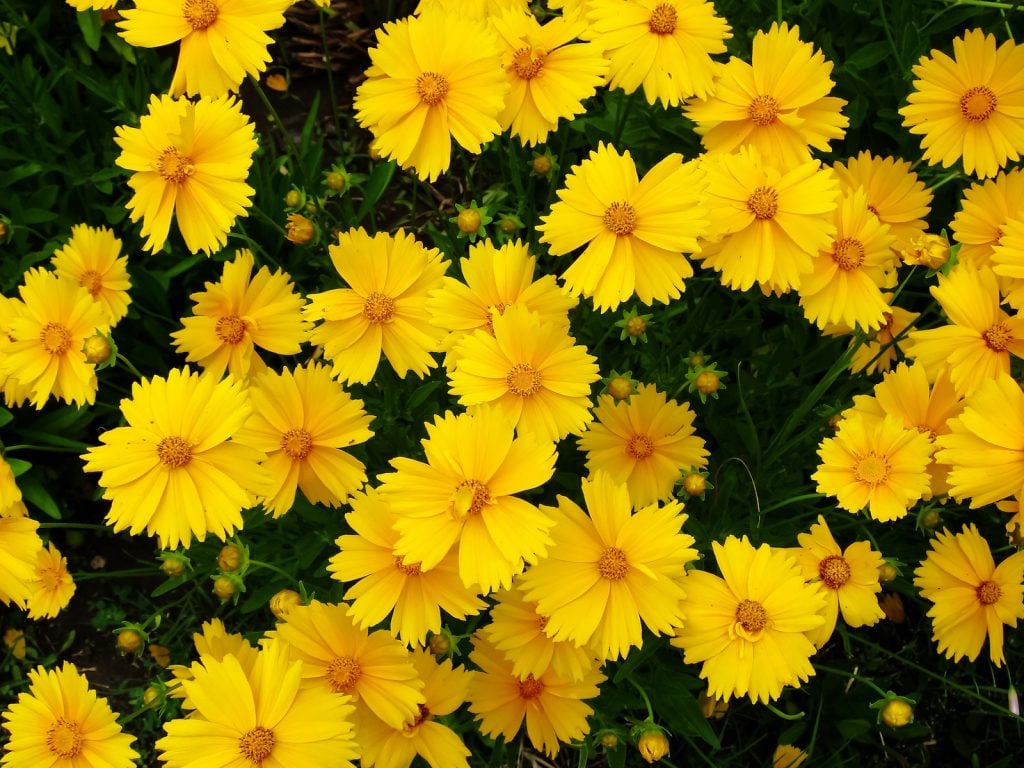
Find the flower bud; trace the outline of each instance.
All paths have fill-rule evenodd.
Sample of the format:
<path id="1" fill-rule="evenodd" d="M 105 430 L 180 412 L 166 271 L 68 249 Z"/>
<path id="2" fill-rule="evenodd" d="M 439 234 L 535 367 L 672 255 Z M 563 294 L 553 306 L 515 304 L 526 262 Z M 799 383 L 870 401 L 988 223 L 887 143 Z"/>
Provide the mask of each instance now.
<path id="1" fill-rule="evenodd" d="M 236 580 L 227 575 L 220 575 L 214 579 L 212 591 L 222 602 L 226 602 L 236 595 L 238 591 L 238 587 Z"/>
<path id="2" fill-rule="evenodd" d="M 879 578 L 879 582 L 882 584 L 886 584 L 892 582 L 898 575 L 897 569 L 892 565 L 887 562 L 885 562 L 878 568 Z"/>
<path id="3" fill-rule="evenodd" d="M 707 481 L 705 477 L 698 472 L 691 472 L 683 477 L 682 485 L 685 492 L 690 496 L 695 497 L 703 495 L 707 489 Z"/>
<path id="4" fill-rule="evenodd" d="M 176 552 L 162 552 L 160 556 L 162 561 L 161 566 L 161 570 L 169 577 L 173 578 L 182 575 L 185 571 L 189 563 L 188 558 L 183 554 Z"/>
<path id="5" fill-rule="evenodd" d="M 652 725 L 644 730 L 637 739 L 637 748 L 643 758 L 649 763 L 654 763 L 669 755 L 669 741 L 663 729 Z"/>
<path id="6" fill-rule="evenodd" d="M 451 651 L 451 641 L 448 635 L 444 633 L 439 633 L 430 635 L 428 643 L 428 648 L 433 655 L 440 657 L 446 656 Z"/>
<path id="7" fill-rule="evenodd" d="M 719 376 L 714 371 L 704 371 L 697 376 L 695 382 L 695 386 L 698 392 L 705 395 L 709 395 L 718 391 L 721 385 Z"/>
<path id="8" fill-rule="evenodd" d="M 552 170 L 552 162 L 550 157 L 546 153 L 533 158 L 531 165 L 533 173 L 539 176 L 545 176 Z"/>
<path id="9" fill-rule="evenodd" d="M 925 511 L 920 515 L 919 520 L 921 526 L 926 529 L 930 530 L 934 530 L 940 525 L 942 521 L 940 513 L 938 509 L 933 508 Z"/>
<path id="10" fill-rule="evenodd" d="M 306 217 L 298 213 L 288 214 L 287 220 L 286 233 L 286 238 L 291 242 L 300 245 L 306 244 L 312 240 L 315 234 L 315 227 L 312 221 Z"/>
<path id="11" fill-rule="evenodd" d="M 914 719 L 914 710 L 912 704 L 901 698 L 895 698 L 888 701 L 881 710 L 881 719 L 884 724 L 892 728 L 900 728 L 912 723 Z"/>
<path id="12" fill-rule="evenodd" d="M 108 338 L 102 334 L 95 334 L 85 339 L 83 349 L 87 362 L 97 365 L 104 363 L 110 358 L 112 351 L 112 346 Z"/>
<path id="13" fill-rule="evenodd" d="M 616 376 L 607 382 L 607 390 L 614 400 L 619 401 L 627 400 L 634 392 L 633 385 L 629 378 L 622 376 Z"/>
<path id="14" fill-rule="evenodd" d="M 151 685 L 144 690 L 143 697 L 143 703 L 146 708 L 154 708 L 159 704 L 162 697 L 162 692 L 157 686 Z"/>
<path id="15" fill-rule="evenodd" d="M 300 594 L 294 590 L 290 589 L 282 589 L 271 597 L 268 604 L 271 611 L 278 620 L 284 620 L 291 610 L 302 603 L 302 598 Z"/>
<path id="16" fill-rule="evenodd" d="M 138 652 L 141 648 L 144 642 L 144 638 L 136 629 L 126 628 L 120 631 L 117 636 L 116 643 L 117 648 L 123 653 L 129 654 Z"/>
<path id="17" fill-rule="evenodd" d="M 618 747 L 619 743 L 619 739 L 617 734 L 611 731 L 608 731 L 600 735 L 600 744 L 606 749 L 614 749 Z"/>
<path id="18" fill-rule="evenodd" d="M 640 315 L 627 318 L 625 329 L 628 336 L 634 338 L 638 338 L 642 336 L 646 333 L 648 327 L 646 318 Z"/>
<path id="19" fill-rule="evenodd" d="M 344 191 L 347 185 L 347 180 L 345 174 L 339 171 L 333 171 L 328 173 L 325 180 L 328 188 L 335 192 L 340 192 Z"/>
<path id="20" fill-rule="evenodd" d="M 919 265 L 934 270 L 941 268 L 948 260 L 950 256 L 950 246 L 946 238 L 939 235 L 927 234 L 912 239 L 909 249 L 900 250 L 900 255 L 904 263 L 908 265 Z"/>
<path id="21" fill-rule="evenodd" d="M 218 565 L 222 572 L 229 573 L 238 570 L 242 563 L 243 557 L 243 553 L 240 547 L 235 544 L 227 544 L 221 548 L 217 558 Z"/>
<path id="22" fill-rule="evenodd" d="M 1018 693 L 1012 683 L 1010 683 L 1007 693 L 1008 697 L 1008 709 L 1015 715 L 1019 717 L 1020 715 L 1020 705 Z"/>
<path id="23" fill-rule="evenodd" d="M 481 224 L 481 217 L 479 212 L 472 208 L 468 208 L 458 213 L 457 220 L 457 225 L 461 232 L 468 234 L 473 234 L 479 231 Z"/>
<path id="24" fill-rule="evenodd" d="M 289 208 L 298 208 L 302 201 L 302 194 L 296 189 L 289 190 L 284 199 L 285 205 Z"/>

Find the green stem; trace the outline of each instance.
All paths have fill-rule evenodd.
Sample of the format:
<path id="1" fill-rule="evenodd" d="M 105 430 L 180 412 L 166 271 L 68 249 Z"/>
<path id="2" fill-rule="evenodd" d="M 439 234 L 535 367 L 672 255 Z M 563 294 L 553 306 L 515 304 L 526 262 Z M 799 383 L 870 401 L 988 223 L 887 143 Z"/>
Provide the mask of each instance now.
<path id="1" fill-rule="evenodd" d="M 292 163 L 291 173 L 300 175 L 305 178 L 304 170 L 300 161 L 297 144 L 285 126 L 278 112 L 256 78 L 248 74 L 248 79 L 258 96 L 272 123 L 276 126 L 282 137 L 285 150 Z"/>
<path id="2" fill-rule="evenodd" d="M 823 494 L 814 493 L 804 494 L 788 498 L 765 507 L 761 511 L 763 515 L 768 513 L 802 501 L 814 500 L 824 498 Z"/>
<path id="3" fill-rule="evenodd" d="M 142 373 L 122 354 L 119 351 L 116 356 L 116 360 L 125 366 L 124 367 L 138 379 L 143 379 L 144 377 Z"/>
<path id="4" fill-rule="evenodd" d="M 19 444 L 10 446 L 4 448 L 4 453 L 16 452 L 20 450 L 29 450 L 43 452 L 70 453 L 75 454 L 81 453 L 81 449 L 76 448 L 53 446 L 43 446 L 31 444 Z"/>
<path id="5" fill-rule="evenodd" d="M 648 696 L 643 688 L 630 677 L 625 678 L 635 687 L 640 694 L 646 707 L 648 715 L 647 720 L 652 723 L 654 722 L 653 708 L 652 707 Z"/>
<path id="6" fill-rule="evenodd" d="M 73 523 L 65 523 L 59 522 L 45 523 L 39 523 L 38 528 L 43 530 L 52 529 L 86 530 L 112 532 L 108 526 L 99 524 Z"/>
<path id="7" fill-rule="evenodd" d="M 888 693 L 873 682 L 868 678 L 859 675 L 853 672 L 819 664 L 815 664 L 815 669 L 851 679 L 864 684 L 871 688 L 882 697 L 887 697 Z"/>
<path id="8" fill-rule="evenodd" d="M 774 714 L 782 719 L 789 721 L 794 721 L 802 719 L 805 717 L 805 713 L 801 711 L 793 714 L 786 714 L 770 703 L 763 704 Z"/>
<path id="9" fill-rule="evenodd" d="M 339 111 L 331 63 L 329 43 L 326 29 L 324 8 L 320 8 L 320 22 L 324 61 L 327 75 L 329 92 L 332 114 L 332 118 L 335 129 L 335 140 L 340 144 L 342 135 L 340 127 Z"/>
<path id="10" fill-rule="evenodd" d="M 635 92 L 626 96 L 624 91 L 623 95 L 619 102 L 619 113 L 616 118 L 613 143 L 618 151 L 622 135 L 634 100 Z"/>
<path id="11" fill-rule="evenodd" d="M 286 578 L 289 583 L 296 584 L 299 582 L 293 576 L 277 566 L 266 562 L 250 559 L 248 563 L 250 567 L 263 568 L 273 571 Z"/>
<path id="12" fill-rule="evenodd" d="M 98 579 L 123 578 L 133 578 L 149 576 L 156 576 L 156 568 L 151 567 L 145 568 L 128 569 L 117 571 L 108 571 L 74 574 L 75 581 L 80 581 Z"/>

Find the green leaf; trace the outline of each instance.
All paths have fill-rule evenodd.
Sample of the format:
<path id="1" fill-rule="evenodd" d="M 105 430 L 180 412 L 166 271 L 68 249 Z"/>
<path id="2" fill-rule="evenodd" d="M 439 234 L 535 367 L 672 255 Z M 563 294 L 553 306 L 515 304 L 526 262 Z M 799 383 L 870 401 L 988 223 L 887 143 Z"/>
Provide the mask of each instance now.
<path id="1" fill-rule="evenodd" d="M 698 737 L 715 749 L 720 749 L 720 743 L 717 735 L 701 712 L 697 699 L 682 687 L 663 679 L 662 683 L 668 683 L 655 689 L 647 689 L 653 708 L 676 735 L 685 734 Z"/>
<path id="2" fill-rule="evenodd" d="M 845 59 L 843 66 L 848 69 L 855 70 L 860 70 L 868 68 L 892 56 L 892 49 L 888 41 L 878 41 L 862 46 Z"/>
<path id="3" fill-rule="evenodd" d="M 100 11 L 86 10 L 76 14 L 78 25 L 82 32 L 85 41 L 88 47 L 93 51 L 98 51 L 101 38 Z"/>
<path id="4" fill-rule="evenodd" d="M 51 518 L 59 520 L 62 516 L 59 508 L 49 492 L 34 478 L 30 478 L 19 483 L 24 499 L 39 509 Z"/>
<path id="5" fill-rule="evenodd" d="M 0 427 L 4 426 L 9 423 L 13 420 L 13 414 L 8 410 L 6 408 L 0 407 Z"/>
<path id="6" fill-rule="evenodd" d="M 390 183 L 397 166 L 393 160 L 375 167 L 364 190 L 364 198 L 356 217 L 356 223 L 360 223 L 380 199 Z"/>
<path id="7" fill-rule="evenodd" d="M 13 458 L 7 458 L 7 462 L 16 478 L 22 475 L 29 470 L 33 465 L 29 462 L 21 459 Z"/>
<path id="8" fill-rule="evenodd" d="M 192 577 L 186 573 L 178 576 L 167 579 L 150 592 L 150 597 L 158 597 L 190 581 Z"/>

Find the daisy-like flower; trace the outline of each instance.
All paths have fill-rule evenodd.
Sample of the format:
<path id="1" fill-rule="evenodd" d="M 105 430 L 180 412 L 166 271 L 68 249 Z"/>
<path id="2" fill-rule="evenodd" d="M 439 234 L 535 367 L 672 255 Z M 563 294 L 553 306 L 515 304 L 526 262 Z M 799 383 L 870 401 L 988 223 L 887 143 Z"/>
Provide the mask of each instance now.
<path id="1" fill-rule="evenodd" d="M 394 235 L 381 233 L 371 236 L 360 228 L 340 234 L 338 243 L 328 248 L 333 265 L 348 288 L 340 288 L 310 295 L 305 311 L 307 318 L 322 321 L 312 332 L 310 341 L 324 347 L 324 357 L 333 363 L 333 375 L 347 382 L 367 383 L 373 378 L 382 352 L 399 376 L 404 377 L 410 370 L 422 378 L 436 362 L 431 353 L 437 349 L 444 332 L 431 324 L 425 305 L 430 292 L 439 287 L 448 264 L 437 249 L 427 249 L 411 235 L 400 230 Z"/>
<path id="2" fill-rule="evenodd" d="M 797 686 L 816 673 L 808 658 L 817 650 L 807 635 L 823 625 L 826 597 L 815 584 L 807 584 L 802 570 L 789 552 L 763 544 L 756 548 L 746 539 L 729 536 L 724 543 L 713 542 L 712 547 L 722 577 L 694 569 L 686 575 L 687 595 L 681 607 L 687 618 L 685 625 L 676 631 L 672 644 L 684 649 L 686 664 L 702 663 L 700 676 L 708 682 L 708 694 L 726 701 L 735 696 L 766 703 L 779 697 L 784 686 Z"/>
<path id="3" fill-rule="evenodd" d="M 230 655 L 237 661 L 246 677 L 250 676 L 258 657 L 258 649 L 249 643 L 241 633 L 229 633 L 221 620 L 215 618 L 202 624 L 201 633 L 193 633 L 193 641 L 197 657 L 220 662 Z M 188 697 L 186 690 L 181 684 L 181 680 L 190 680 L 194 678 L 192 666 L 172 665 L 168 668 L 174 677 L 167 682 L 169 697 L 183 699 L 182 705 L 185 709 L 192 710 L 197 706 Z"/>
<path id="4" fill-rule="evenodd" d="M 133 768 L 139 755 L 131 746 L 135 738 L 123 732 L 108 704 L 91 689 L 88 681 L 71 662 L 65 662 L 59 669 L 47 670 L 41 666 L 29 672 L 30 690 L 18 694 L 18 701 L 3 712 L 3 726 L 10 734 L 0 763 L 6 768 L 39 768 L 44 765 L 50 768 Z"/>
<path id="5" fill-rule="evenodd" d="M 646 100 L 650 104 L 660 101 L 663 107 L 677 106 L 685 99 L 695 95 L 703 99 L 712 92 L 716 64 L 710 56 L 726 52 L 725 40 L 732 37 L 730 25 L 716 14 L 714 5 L 704 0 L 589 0 L 587 11 L 590 24 L 586 36 L 603 49 L 610 62 L 610 87 L 632 93 L 642 86 Z"/>
<path id="6" fill-rule="evenodd" d="M 470 709 L 478 720 L 481 732 L 492 737 L 502 736 L 510 743 L 525 722 L 528 738 L 535 749 L 542 750 L 550 757 L 557 755 L 561 744 L 584 738 L 590 729 L 587 719 L 594 711 L 584 700 L 598 696 L 598 687 L 606 678 L 593 664 L 582 679 L 574 681 L 559 675 L 551 668 L 538 678 L 532 675 L 521 678 L 513 673 L 511 661 L 478 634 L 473 637 L 473 650 L 469 657 L 481 670 L 471 680 L 469 689 Z"/>
<path id="7" fill-rule="evenodd" d="M 215 98 L 237 89 L 246 75 L 257 77 L 272 59 L 267 47 L 274 41 L 267 33 L 284 25 L 284 12 L 294 0 L 262 0 L 257 3 L 238 3 L 231 0 L 187 0 L 170 6 L 162 0 L 135 0 L 135 7 L 121 12 L 120 34 L 128 44 L 139 47 L 159 47 L 180 41 L 179 57 L 169 91 L 172 96 L 188 95 Z"/>
<path id="8" fill-rule="evenodd" d="M 285 641 L 292 659 L 302 659 L 302 679 L 314 681 L 323 690 L 352 697 L 357 706 L 364 706 L 393 728 L 399 728 L 415 719 L 424 700 L 422 692 L 423 684 L 412 665 L 408 651 L 403 644 L 384 631 L 369 633 L 357 628 L 349 615 L 347 604 L 329 604 L 313 601 L 308 605 L 294 607 L 267 637 Z"/>
<path id="9" fill-rule="evenodd" d="M 929 57 L 923 57 L 913 68 L 915 89 L 907 98 L 908 104 L 898 111 L 912 134 L 922 135 L 923 157 L 931 164 L 940 163 L 947 168 L 962 158 L 965 172 L 983 178 L 995 176 L 1008 160 L 1017 161 L 1024 150 L 1024 117 L 1019 106 L 1024 87 L 1024 47 L 1017 47 L 1011 39 L 996 48 L 996 37 L 974 28 L 953 41 L 954 57 L 933 49 Z"/>
<path id="10" fill-rule="evenodd" d="M 800 40 L 798 27 L 774 22 L 768 32 L 760 31 L 754 37 L 750 64 L 734 57 L 717 72 L 713 95 L 688 102 L 685 114 L 696 123 L 696 131 L 708 153 L 732 153 L 745 144 L 754 146 L 767 162 L 788 170 L 808 161 L 811 147 L 828 153 L 830 141 L 842 138 L 850 121 L 841 112 L 847 101 L 829 95 L 834 85 L 831 75 L 833 65 L 811 44 Z"/>
<path id="11" fill-rule="evenodd" d="M 57 275 L 76 282 L 88 290 L 94 301 L 99 302 L 105 310 L 107 326 L 112 327 L 124 317 L 131 299 L 128 294 L 131 284 L 127 269 L 127 257 L 120 256 L 122 244 L 113 231 L 105 227 L 93 228 L 82 224 L 72 227 L 71 237 L 68 243 L 54 252 L 51 262 Z"/>
<path id="12" fill-rule="evenodd" d="M 13 471 L 10 465 L 2 455 L 0 455 L 0 517 L 12 517 L 20 515 L 8 514 L 12 509 L 22 502 L 22 493 L 16 482 Z"/>
<path id="13" fill-rule="evenodd" d="M 1003 233 L 997 245 L 993 246 L 991 259 L 992 269 L 1001 282 L 1000 288 L 1006 302 L 1017 311 L 1024 309 L 1024 207 L 1022 207 L 1017 217 L 1006 222 Z"/>
<path id="14" fill-rule="evenodd" d="M 765 162 L 755 148 L 747 146 L 735 154 L 708 157 L 702 164 L 708 183 L 706 202 L 711 211 L 710 242 L 702 245 L 703 265 L 720 272 L 722 282 L 733 289 L 746 290 L 758 283 L 764 291 L 786 292 L 800 287 L 802 277 L 813 271 L 813 257 L 831 246 L 836 230 L 833 214 L 839 204 L 838 180 L 831 170 L 822 168 L 817 160 L 804 160 L 788 168 Z"/>
<path id="15" fill-rule="evenodd" d="M 241 510 L 255 505 L 256 494 L 266 494 L 266 474 L 258 464 L 267 458 L 262 452 L 230 439 L 246 422 L 252 409 L 241 382 L 203 377 L 187 368 L 171 370 L 166 378 L 156 376 L 132 384 L 132 397 L 123 399 L 120 406 L 127 425 L 111 429 L 99 435 L 103 445 L 91 448 L 83 457 L 86 471 L 102 473 L 98 481 L 111 505 L 105 520 L 117 531 L 128 529 L 133 536 L 145 530 L 148 535 L 158 535 L 164 548 L 188 547 L 194 537 L 203 542 L 209 532 L 223 540 L 242 525 Z"/>
<path id="16" fill-rule="evenodd" d="M 894 242 L 888 226 L 869 210 L 865 190 L 859 189 L 844 196 L 834 214 L 836 232 L 829 247 L 820 251 L 813 261 L 813 271 L 801 278 L 799 290 L 801 305 L 808 320 L 823 328 L 830 324 L 841 323 L 849 327 L 856 326 L 866 330 L 880 328 L 889 308 L 881 289 L 894 287 L 896 260 L 891 248 Z"/>
<path id="17" fill-rule="evenodd" d="M 27 517 L 0 517 L 0 604 L 24 607 L 28 598 L 32 595 L 34 582 L 36 575 L 36 567 L 43 545 L 38 533 L 38 523 Z"/>
<path id="18" fill-rule="evenodd" d="M 558 508 L 542 508 L 556 520 L 551 535 L 554 542 L 547 557 L 524 574 L 520 582 L 527 599 L 537 602 L 537 611 L 549 618 L 544 632 L 556 641 L 570 640 L 578 646 L 587 645 L 602 659 L 624 658 L 632 647 L 641 647 L 643 624 L 656 634 L 669 633 L 684 622 L 680 602 L 684 596 L 685 564 L 697 558 L 693 537 L 680 530 L 687 518 L 677 500 L 661 506 L 651 505 L 631 514 L 632 507 L 626 486 L 615 482 L 604 472 L 596 472 L 591 479 L 582 480 L 582 492 L 589 515 L 570 499 L 560 495 Z"/>
<path id="19" fill-rule="evenodd" d="M 548 514 L 514 495 L 542 485 L 553 476 L 555 458 L 554 445 L 527 433 L 513 438 L 513 425 L 501 411 L 493 407 L 482 407 L 474 414 L 455 415 L 448 411 L 426 426 L 428 437 L 422 441 L 426 463 L 402 457 L 390 460 L 396 472 L 379 475 L 382 495 L 399 518 L 395 524 L 400 536 L 394 550 L 404 563 L 419 563 L 423 571 L 434 569 L 457 544 L 460 578 L 466 586 L 476 585 L 485 593 L 511 585 L 513 577 L 544 555 L 551 541 L 548 532 L 554 522 Z"/>
<path id="20" fill-rule="evenodd" d="M 194 716 L 164 723 L 166 735 L 156 743 L 160 760 L 169 768 L 268 768 L 275 765 L 300 765 L 310 768 L 353 768 L 353 761 L 358 755 L 352 724 L 353 709 L 349 697 L 336 695 L 321 687 L 302 686 L 303 663 L 290 658 L 285 643 L 270 641 L 261 648 L 251 670 L 245 671 L 234 656 L 228 655 L 220 661 L 206 657 L 192 667 L 194 678 L 182 682 L 188 696 L 196 705 Z"/>
<path id="21" fill-rule="evenodd" d="M 28 599 L 28 615 L 30 619 L 53 618 L 69 603 L 76 590 L 76 586 L 71 575 L 67 569 L 67 561 L 51 542 L 46 549 L 41 549 L 37 558 L 34 580 L 31 585 L 31 593 Z"/>
<path id="22" fill-rule="evenodd" d="M 824 439 L 817 452 L 822 462 L 810 478 L 817 483 L 817 491 L 836 498 L 839 507 L 855 514 L 866 507 L 871 517 L 882 522 L 888 522 L 905 516 L 909 507 L 929 491 L 930 479 L 927 469 L 933 452 L 929 436 L 914 429 L 906 429 L 897 417 L 887 415 L 883 419 L 852 412 L 849 417 L 842 420 L 836 436 Z"/>
<path id="23" fill-rule="evenodd" d="M 213 254 L 224 247 L 228 233 L 238 216 L 246 216 L 254 190 L 245 183 L 257 145 L 253 125 L 242 112 L 240 102 L 226 96 L 215 100 L 203 99 L 195 103 L 165 95 L 152 95 L 148 113 L 141 118 L 139 127 L 118 126 L 115 141 L 122 151 L 115 164 L 133 173 L 127 184 L 135 192 L 127 204 L 132 223 L 142 220 L 141 234 L 146 238 L 145 249 L 153 253 L 163 248 L 173 216 L 189 251 Z"/>
<path id="24" fill-rule="evenodd" d="M 896 361 L 899 353 L 904 353 L 907 331 L 919 316 L 919 313 L 911 312 L 891 304 L 883 316 L 883 324 L 870 338 L 855 348 L 850 367 L 853 373 L 863 372 L 870 376 L 877 372 L 889 370 Z M 849 345 L 853 346 L 858 343 L 855 338 Z"/>
<path id="25" fill-rule="evenodd" d="M 467 588 L 460 579 L 457 552 L 449 551 L 439 563 L 429 570 L 423 570 L 419 563 L 405 560 L 395 552 L 399 534 L 395 527 L 398 517 L 376 489 L 367 488 L 365 492 L 355 493 L 350 502 L 353 509 L 344 518 L 355 533 L 339 537 L 335 542 L 340 551 L 331 558 L 328 568 L 334 578 L 345 582 L 356 581 L 343 596 L 350 602 L 349 614 L 362 630 L 378 625 L 391 613 L 390 632 L 408 645 L 425 645 L 428 633 L 441 633 L 441 610 L 460 621 L 487 608 L 476 591 Z"/>
<path id="26" fill-rule="evenodd" d="M 60 400 L 80 406 L 93 403 L 98 386 L 94 366 L 87 362 L 83 348 L 85 339 L 96 333 L 108 330 L 109 326 L 106 313 L 101 304 L 94 302 L 89 292 L 74 281 L 60 278 L 53 273 L 37 268 L 25 273 L 23 285 L 18 288 L 23 302 L 19 313 L 7 320 L 9 343 L 4 345 L 4 354 L 0 361 L 0 373 L 17 381 L 18 388 L 23 388 L 34 406 L 40 410 L 51 395 Z"/>
<path id="27" fill-rule="evenodd" d="M 102 10 L 112 8 L 116 5 L 117 0 L 66 0 L 67 4 L 79 11 L 90 10 Z"/>
<path id="28" fill-rule="evenodd" d="M 602 311 L 615 308 L 635 293 L 644 305 L 678 298 L 684 289 L 684 279 L 693 275 L 693 268 L 683 254 L 698 252 L 697 239 L 706 233 L 708 222 L 704 175 L 693 162 L 683 163 L 681 154 L 668 155 L 640 180 L 630 153 L 619 154 L 612 146 L 603 143 L 571 171 L 549 215 L 542 217 L 541 242 L 549 244 L 552 255 L 562 256 L 586 244 L 586 248 L 562 276 L 570 293 L 594 298 L 595 306 Z"/>
<path id="29" fill-rule="evenodd" d="M 483 404 L 495 404 L 511 421 L 519 434 L 531 434 L 542 440 L 558 441 L 568 434 L 581 432 L 592 419 L 589 396 L 591 384 L 601 377 L 595 359 L 559 325 L 542 323 L 528 308 L 516 305 L 493 317 L 493 336 L 482 329 L 464 337 L 453 351 L 459 364 L 449 374 L 452 395 L 459 397 L 459 403 L 472 410 Z"/>
<path id="30" fill-rule="evenodd" d="M 823 516 L 819 515 L 816 523 L 811 526 L 809 533 L 798 534 L 799 547 L 791 550 L 809 583 L 818 583 L 826 599 L 824 615 L 826 623 L 806 633 L 817 649 L 823 647 L 833 633 L 840 612 L 845 623 L 852 628 L 875 625 L 885 615 L 878 603 L 876 594 L 881 591 L 878 568 L 884 563 L 881 554 L 873 550 L 869 541 L 856 541 L 843 550 L 836 542 Z"/>
<path id="31" fill-rule="evenodd" d="M 978 270 L 965 263 L 954 268 L 948 276 L 939 274 L 938 285 L 929 289 L 951 322 L 939 328 L 910 332 L 907 354 L 924 367 L 930 379 L 934 379 L 943 367 L 949 366 L 951 379 L 960 396 L 967 396 L 976 391 L 984 381 L 1010 371 L 1010 354 L 1024 358 L 1024 318 L 1007 315 L 1000 307 L 1000 295 L 996 277 L 990 268 Z"/>
<path id="32" fill-rule="evenodd" d="M 534 16 L 522 11 L 509 11 L 492 21 L 502 53 L 502 63 L 511 87 L 498 120 L 503 130 L 509 130 L 526 146 L 544 142 L 550 132 L 556 130 L 559 120 L 572 118 L 584 112 L 582 101 L 594 95 L 597 87 L 603 83 L 608 64 L 599 47 L 591 43 L 572 43 L 588 28 L 584 20 L 555 17 L 542 25 Z"/>
<path id="33" fill-rule="evenodd" d="M 525 12 L 529 10 L 529 0 L 420 0 L 414 12 L 419 15 L 428 12 L 440 12 L 453 16 L 459 16 L 481 21 L 502 15 L 511 10 Z"/>
<path id="34" fill-rule="evenodd" d="M 470 152 L 481 152 L 481 146 L 502 131 L 497 118 L 502 111 L 509 86 L 503 70 L 497 40 L 492 30 L 460 11 L 453 13 L 429 13 L 388 23 L 376 32 L 377 45 L 369 50 L 372 65 L 367 72 L 367 79 L 358 87 L 354 102 L 357 121 L 374 135 L 373 148 L 383 157 L 396 160 L 401 167 L 413 169 L 421 179 L 433 181 L 450 166 L 452 138 Z"/>
<path id="35" fill-rule="evenodd" d="M 306 302 L 295 291 L 289 275 L 279 270 L 272 272 L 264 265 L 253 276 L 254 256 L 248 249 L 240 249 L 232 261 L 225 262 L 220 281 L 205 283 L 205 290 L 191 294 L 190 298 L 194 303 L 193 316 L 182 319 L 183 328 L 171 334 L 177 351 L 186 353 L 188 362 L 197 362 L 212 378 L 221 379 L 226 371 L 236 378 L 242 379 L 265 370 L 266 366 L 255 347 L 283 355 L 297 354 L 308 336 L 310 327 L 300 311 Z"/>
<path id="36" fill-rule="evenodd" d="M 270 477 L 271 487 L 261 502 L 274 517 L 279 517 L 291 509 L 298 488 L 311 503 L 337 507 L 366 481 L 365 465 L 343 449 L 365 442 L 373 435 L 368 426 L 374 417 L 367 415 L 360 400 L 354 400 L 331 376 L 329 369 L 318 364 L 311 364 L 279 373 L 267 371 L 252 380 L 248 392 L 253 408 L 252 416 L 234 438 L 237 442 L 254 447 L 268 456 L 263 465 Z"/>
<path id="37" fill-rule="evenodd" d="M 625 401 L 617 401 L 610 395 L 601 395 L 594 413 L 596 420 L 580 437 L 579 446 L 587 455 L 587 467 L 591 472 L 606 471 L 615 483 L 626 485 L 634 508 L 644 507 L 657 501 L 670 499 L 682 469 L 706 466 L 708 455 L 703 439 L 695 435 L 693 424 L 695 416 L 688 403 L 680 404 L 658 391 L 654 385 L 640 385 L 637 392 Z"/>
<path id="38" fill-rule="evenodd" d="M 973 183 L 964 193 L 961 205 L 950 226 L 953 239 L 961 245 L 957 255 L 958 261 L 980 268 L 990 266 L 995 247 L 999 244 L 1010 220 L 1021 215 L 1021 202 L 1024 198 L 1024 169 L 1014 168 L 1007 172 L 998 174 L 995 179 Z"/>
<path id="39" fill-rule="evenodd" d="M 1016 629 L 1018 619 L 1024 618 L 1024 552 L 1015 553 L 996 566 L 989 545 L 972 522 L 956 535 L 944 530 L 936 535 L 926 558 L 915 571 L 914 583 L 923 597 L 934 603 L 927 615 L 933 619 L 933 639 L 937 641 L 940 653 L 957 662 L 964 658 L 974 662 L 988 638 L 990 660 L 999 668 L 1003 665 L 1004 624 Z"/>

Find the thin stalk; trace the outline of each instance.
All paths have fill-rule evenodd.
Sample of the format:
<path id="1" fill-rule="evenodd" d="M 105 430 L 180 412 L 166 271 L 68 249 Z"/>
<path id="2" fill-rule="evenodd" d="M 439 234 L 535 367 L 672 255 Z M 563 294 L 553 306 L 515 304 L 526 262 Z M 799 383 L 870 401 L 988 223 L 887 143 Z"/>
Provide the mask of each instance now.
<path id="1" fill-rule="evenodd" d="M 257 79 L 251 75 L 247 75 L 249 81 L 258 96 L 272 123 L 276 126 L 282 137 L 285 149 L 292 163 L 292 173 L 298 172 L 305 179 L 304 169 L 301 164 L 297 144 L 285 126 L 278 112 L 268 97 Z"/>

